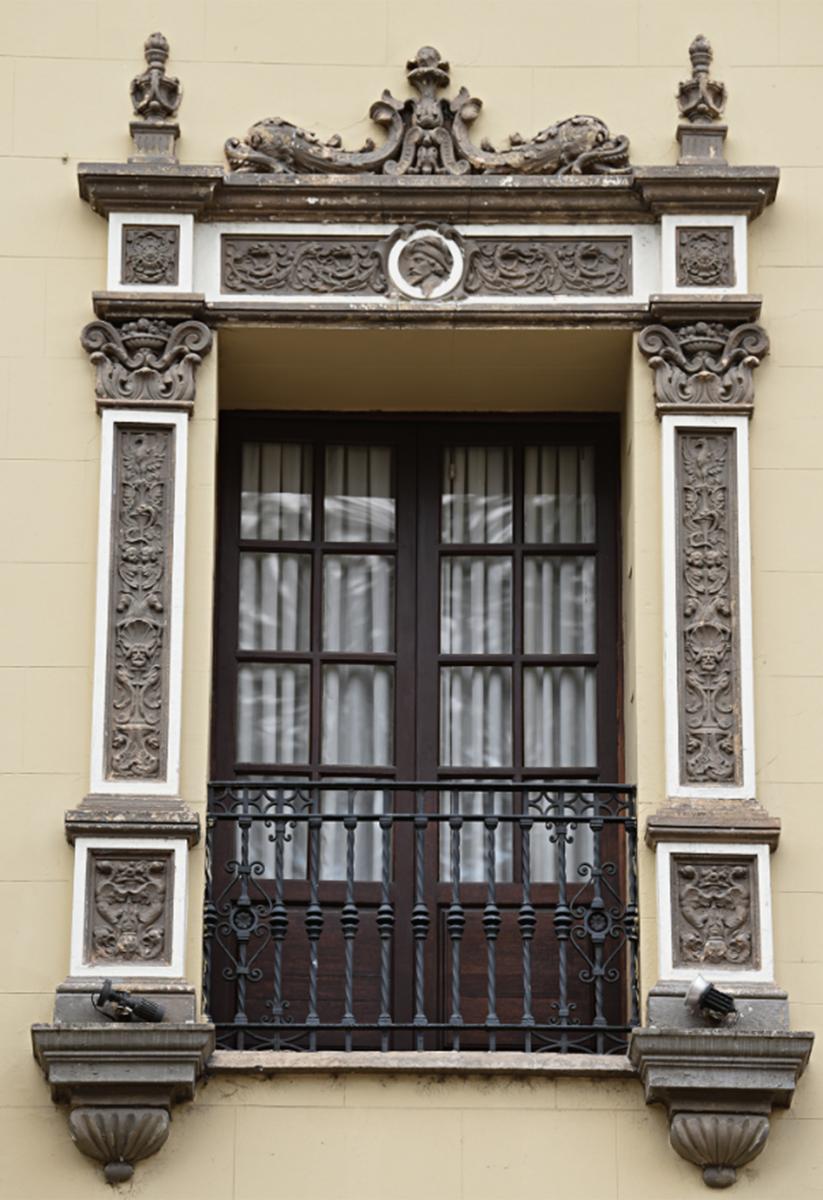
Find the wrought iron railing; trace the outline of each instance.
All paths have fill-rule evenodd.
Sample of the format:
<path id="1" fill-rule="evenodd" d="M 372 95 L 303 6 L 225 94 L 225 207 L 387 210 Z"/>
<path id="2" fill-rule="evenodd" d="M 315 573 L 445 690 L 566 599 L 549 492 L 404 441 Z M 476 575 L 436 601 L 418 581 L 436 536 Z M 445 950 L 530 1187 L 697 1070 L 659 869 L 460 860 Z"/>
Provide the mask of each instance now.
<path id="1" fill-rule="evenodd" d="M 531 780 L 526 783 L 253 780 L 211 784 L 207 828 L 207 884 L 204 920 L 204 1005 L 217 1026 L 218 1046 L 236 1049 L 465 1049 L 621 1053 L 638 1018 L 636 824 L 634 787 Z"/>

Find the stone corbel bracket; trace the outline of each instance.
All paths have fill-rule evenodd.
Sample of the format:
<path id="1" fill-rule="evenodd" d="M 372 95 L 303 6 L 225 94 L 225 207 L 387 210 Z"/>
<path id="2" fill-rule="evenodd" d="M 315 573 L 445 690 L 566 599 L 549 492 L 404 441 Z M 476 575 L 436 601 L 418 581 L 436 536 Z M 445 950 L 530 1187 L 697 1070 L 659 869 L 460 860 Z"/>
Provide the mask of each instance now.
<path id="1" fill-rule="evenodd" d="M 109 1024 L 70 1023 L 32 1026 L 33 1052 L 45 1075 L 54 1101 L 69 1104 L 69 1130 L 78 1150 L 101 1163 L 108 1183 L 124 1182 L 132 1177 L 135 1163 L 158 1152 L 168 1138 L 171 1106 L 194 1099 L 196 1084 L 214 1047 L 214 1027 L 207 1024 Z"/>
<path id="2" fill-rule="evenodd" d="M 651 1027 L 633 1032 L 630 1045 L 630 1059 L 641 1077 L 647 1103 L 660 1103 L 667 1108 L 671 1145 L 682 1158 L 700 1167 L 707 1187 L 724 1188 L 736 1182 L 737 1170 L 761 1153 L 768 1139 L 772 1108 L 790 1106 L 798 1079 L 807 1065 L 814 1035 L 806 1032 L 737 1032 L 733 1030 L 668 1030 Z"/>

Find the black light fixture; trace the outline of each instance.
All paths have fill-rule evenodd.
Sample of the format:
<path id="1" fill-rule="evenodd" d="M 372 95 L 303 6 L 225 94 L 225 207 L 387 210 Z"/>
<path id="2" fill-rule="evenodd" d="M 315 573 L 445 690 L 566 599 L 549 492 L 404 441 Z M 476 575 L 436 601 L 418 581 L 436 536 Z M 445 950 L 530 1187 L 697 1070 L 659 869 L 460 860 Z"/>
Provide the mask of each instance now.
<path id="1" fill-rule="evenodd" d="M 685 996 L 685 1005 L 694 1015 L 701 1014 L 717 1022 L 724 1021 L 737 1011 L 734 998 L 730 995 L 719 990 L 699 974 L 690 985 Z"/>
<path id="2" fill-rule="evenodd" d="M 165 1019 L 165 1008 L 151 1000 L 141 997 L 136 997 L 125 991 L 114 989 L 111 979 L 105 979 L 99 994 L 92 996 L 92 1002 L 95 1007 L 111 1020 L 124 1022 L 129 1021 L 159 1023 Z"/>

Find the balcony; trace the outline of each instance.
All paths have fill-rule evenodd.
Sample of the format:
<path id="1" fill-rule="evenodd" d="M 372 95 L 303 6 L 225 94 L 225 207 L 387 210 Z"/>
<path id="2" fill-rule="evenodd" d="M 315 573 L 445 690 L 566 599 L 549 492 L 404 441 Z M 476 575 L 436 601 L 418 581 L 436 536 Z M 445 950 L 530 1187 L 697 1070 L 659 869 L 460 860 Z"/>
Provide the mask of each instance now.
<path id="1" fill-rule="evenodd" d="M 204 920 L 204 1001 L 222 1050 L 454 1050 L 624 1054 L 630 1028 L 638 1024 L 636 820 L 634 787 L 563 781 L 409 783 L 359 780 L 306 782 L 295 778 L 210 784 L 207 826 L 207 883 Z"/>

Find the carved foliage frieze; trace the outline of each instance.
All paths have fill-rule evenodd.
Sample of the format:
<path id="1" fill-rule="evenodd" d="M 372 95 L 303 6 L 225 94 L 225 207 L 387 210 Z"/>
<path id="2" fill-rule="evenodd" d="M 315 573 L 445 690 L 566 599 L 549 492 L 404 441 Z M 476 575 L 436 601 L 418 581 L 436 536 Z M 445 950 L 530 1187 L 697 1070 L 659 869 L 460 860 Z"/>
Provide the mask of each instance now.
<path id="1" fill-rule="evenodd" d="M 514 295 L 594 294 L 619 295 L 631 292 L 631 242 L 629 238 L 609 239 L 565 238 L 517 241 L 496 238 L 479 240 L 471 244 L 464 286 L 467 294 Z"/>
<path id="2" fill-rule="evenodd" d="M 169 964 L 172 932 L 171 907 L 173 884 L 173 859 L 170 851 L 150 853 L 125 850 L 121 852 L 91 851 L 87 874 L 88 882 L 85 961 L 104 967 L 108 964 L 146 963 Z"/>
<path id="3" fill-rule="evenodd" d="M 733 287 L 736 281 L 733 244 L 733 228 L 724 226 L 682 226 L 677 229 L 676 244 L 676 281 L 678 287 L 704 287 L 708 288 Z"/>
<path id="4" fill-rule="evenodd" d="M 212 346 L 212 333 L 205 324 L 193 320 L 173 324 L 158 318 L 142 317 L 117 326 L 105 321 L 93 321 L 82 330 L 81 342 L 96 369 L 96 393 L 99 406 L 124 403 L 165 407 L 192 407 L 195 394 L 195 370 Z"/>
<path id="5" fill-rule="evenodd" d="M 115 426 L 114 488 L 111 555 L 112 572 L 105 730 L 105 767 L 107 779 L 164 780 L 167 760 L 168 689 L 168 628 L 171 580 L 174 430 L 170 428 Z"/>
<path id="6" fill-rule="evenodd" d="M 727 968 L 756 969 L 760 966 L 757 921 L 757 866 L 755 857 L 732 858 L 702 855 L 693 857 L 674 857 L 672 864 L 672 911 L 673 963 L 676 968 L 706 965 Z"/>
<path id="7" fill-rule="evenodd" d="M 740 653 L 736 594 L 736 546 L 737 528 L 734 430 L 686 431 L 681 429 L 676 432 L 677 514 L 677 584 L 680 782 L 684 785 L 740 785 L 742 775 Z"/>
<path id="8" fill-rule="evenodd" d="M 357 173 L 409 176 L 488 174 L 529 174 L 548 175 L 626 173 L 630 170 L 628 138 L 612 135 L 601 119 L 586 115 L 573 116 L 543 129 L 530 140 L 512 133 L 508 147 L 497 151 L 487 140 L 476 146 L 469 132 L 483 105 L 463 87 L 451 101 L 438 94 L 450 85 L 450 66 L 433 47 L 425 46 L 407 65 L 407 80 L 417 94 L 413 99 L 399 100 L 388 91 L 369 109 L 372 121 L 386 131 L 380 146 L 370 139 L 357 151 L 344 150 L 339 134 L 323 142 L 311 132 L 279 118 L 260 121 L 251 128 L 245 139 L 230 138 L 224 147 L 231 172 L 289 174 L 314 173 L 352 174 Z"/>
<path id="9" fill-rule="evenodd" d="M 121 283 L 126 284 L 161 286 L 178 284 L 179 227 L 167 225 L 131 225 L 123 225 L 121 271 Z"/>
<path id="10" fill-rule="evenodd" d="M 640 333 L 638 343 L 654 372 L 655 395 L 658 411 L 726 411 L 731 408 L 746 412 L 752 412 L 754 399 L 753 371 L 767 354 L 769 347 L 768 337 L 762 327 L 756 324 L 744 324 L 731 328 L 721 323 L 702 321 L 675 329 L 659 325 L 649 326 Z"/>
<path id="11" fill-rule="evenodd" d="M 224 292 L 241 293 L 301 294 L 348 293 L 381 295 L 386 292 L 387 284 L 379 240 L 366 238 L 259 237 L 240 235 L 224 235 L 221 240 L 222 287 Z"/>

